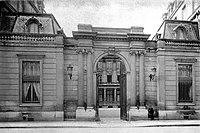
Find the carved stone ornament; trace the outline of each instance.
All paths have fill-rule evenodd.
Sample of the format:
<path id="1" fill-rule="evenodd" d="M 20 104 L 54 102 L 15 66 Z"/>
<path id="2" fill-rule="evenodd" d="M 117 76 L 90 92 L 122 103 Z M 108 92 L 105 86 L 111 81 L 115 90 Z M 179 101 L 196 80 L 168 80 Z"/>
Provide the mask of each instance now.
<path id="1" fill-rule="evenodd" d="M 139 55 L 137 56 L 141 55 L 145 55 L 146 53 L 146 51 L 144 50 L 134 50 L 130 49 L 129 54 L 132 55 Z"/>
<path id="2" fill-rule="evenodd" d="M 104 51 L 104 53 L 108 53 L 110 55 L 115 55 L 116 53 L 120 53 L 120 50 L 115 48 L 116 47 L 109 47 L 108 49 Z"/>
<path id="3" fill-rule="evenodd" d="M 92 54 L 93 52 L 93 50 L 91 49 L 77 49 L 76 51 L 79 55 L 79 53 L 84 54 L 88 54 L 88 53 Z"/>

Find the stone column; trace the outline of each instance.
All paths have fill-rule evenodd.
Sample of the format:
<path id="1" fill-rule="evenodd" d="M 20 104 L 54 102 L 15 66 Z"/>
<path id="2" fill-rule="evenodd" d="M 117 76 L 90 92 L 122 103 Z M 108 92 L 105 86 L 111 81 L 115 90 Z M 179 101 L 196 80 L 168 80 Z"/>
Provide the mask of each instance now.
<path id="1" fill-rule="evenodd" d="M 157 78 L 157 100 L 159 108 L 160 109 L 165 110 L 165 99 L 166 101 L 165 96 L 165 57 L 161 55 L 162 56 L 158 55 L 157 60 L 157 75 L 158 73 Z M 160 50 L 158 54 L 161 54 L 162 53 L 163 55 L 162 50 L 160 53 Z"/>
<path id="2" fill-rule="evenodd" d="M 83 62 L 84 64 L 83 59 L 83 55 L 81 50 L 77 51 L 78 53 L 78 106 L 83 106 L 84 98 L 84 67 L 82 66 L 84 66 Z"/>
<path id="3" fill-rule="evenodd" d="M 90 50 L 87 55 L 87 106 L 92 106 L 93 102 L 94 104 L 93 95 L 92 85 L 93 81 L 92 68 L 92 53 Z"/>
<path id="4" fill-rule="evenodd" d="M 144 106 L 145 98 L 145 85 L 144 70 L 144 53 L 142 53 L 140 54 L 139 67 L 139 92 L 140 102 L 140 106 Z"/>
<path id="5" fill-rule="evenodd" d="M 131 74 L 130 72 L 131 76 L 131 82 L 129 83 L 131 87 L 130 91 L 129 91 L 128 95 L 129 95 L 131 96 L 127 97 L 131 99 L 131 106 L 135 106 L 136 104 L 137 91 L 136 84 L 136 55 L 135 51 L 130 51 L 129 62 L 130 60 L 131 70 Z"/>

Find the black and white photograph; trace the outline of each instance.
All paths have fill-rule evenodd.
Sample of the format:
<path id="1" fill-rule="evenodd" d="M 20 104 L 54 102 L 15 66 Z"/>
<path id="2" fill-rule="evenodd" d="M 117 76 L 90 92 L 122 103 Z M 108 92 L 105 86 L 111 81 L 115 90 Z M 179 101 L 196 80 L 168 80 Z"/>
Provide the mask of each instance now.
<path id="1" fill-rule="evenodd" d="M 0 0 L 0 133 L 122 133 L 200 133 L 200 0 Z"/>

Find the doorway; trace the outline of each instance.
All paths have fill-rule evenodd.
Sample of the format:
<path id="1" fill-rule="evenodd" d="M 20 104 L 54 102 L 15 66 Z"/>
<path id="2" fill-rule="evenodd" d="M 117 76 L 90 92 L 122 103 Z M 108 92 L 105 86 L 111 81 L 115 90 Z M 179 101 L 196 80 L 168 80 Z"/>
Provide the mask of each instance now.
<path id="1" fill-rule="evenodd" d="M 98 61 L 97 66 L 97 78 L 96 82 L 97 86 L 97 92 L 96 90 L 97 96 L 97 104 L 99 108 L 100 116 L 101 117 L 107 117 L 116 118 L 116 117 L 120 118 L 124 120 L 127 118 L 126 101 L 127 97 L 126 96 L 126 69 L 124 64 L 122 60 L 116 55 L 106 55 Z"/>

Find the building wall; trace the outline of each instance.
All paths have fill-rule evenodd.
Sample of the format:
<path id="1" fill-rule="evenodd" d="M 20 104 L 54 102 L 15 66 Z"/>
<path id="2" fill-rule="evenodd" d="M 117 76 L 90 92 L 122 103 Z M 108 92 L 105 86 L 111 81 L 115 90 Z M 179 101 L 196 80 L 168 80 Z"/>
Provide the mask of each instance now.
<path id="1" fill-rule="evenodd" d="M 157 77 L 153 78 L 155 79 L 150 81 L 150 77 L 149 76 L 152 70 L 151 70 L 154 66 L 155 68 L 157 63 L 156 56 L 156 52 L 154 51 L 152 52 L 147 52 L 145 56 L 145 98 L 147 103 L 145 104 L 149 105 L 153 105 L 153 106 L 157 105 Z"/>
<path id="2" fill-rule="evenodd" d="M 64 52 L 64 67 L 65 71 L 64 80 L 64 90 L 65 100 L 77 100 L 79 99 L 78 94 L 78 81 L 80 77 L 80 75 L 78 75 L 78 69 L 83 69 L 84 73 L 83 71 L 84 77 L 83 76 L 84 83 L 84 101 L 87 101 L 87 64 L 87 54 L 83 54 L 83 68 L 79 68 L 78 64 L 79 64 L 78 60 L 78 56 L 77 49 L 81 48 L 81 46 L 80 46 L 76 48 L 72 47 L 67 47 L 66 45 Z M 139 95 L 140 87 L 140 81 L 139 76 L 140 72 L 140 63 L 139 65 L 140 60 L 140 56 L 135 55 L 131 56 L 129 53 L 129 48 L 128 48 L 130 44 L 126 42 L 120 42 L 112 41 L 114 42 L 106 41 L 95 41 L 93 45 L 94 46 L 93 51 L 92 57 L 93 66 L 90 67 L 94 68 L 94 66 L 97 60 L 95 60 L 106 51 L 109 47 L 116 46 L 115 48 L 120 50 L 120 54 L 124 57 L 128 64 L 129 64 L 131 68 L 134 64 L 131 64 L 131 60 L 136 57 L 135 62 L 135 70 L 131 69 L 130 72 L 131 73 L 136 70 L 135 80 L 135 88 L 134 86 L 130 86 L 131 91 L 128 95 L 136 100 L 136 98 L 134 95 Z M 151 73 L 151 69 L 154 65 L 156 68 L 156 54 L 155 50 L 152 52 L 147 52 L 144 56 L 144 70 L 145 96 L 147 104 L 156 104 L 156 99 L 157 95 L 156 88 L 156 84 L 157 80 L 150 81 L 149 74 Z M 73 67 L 72 79 L 71 80 L 67 74 L 66 70 L 69 65 L 70 63 Z M 131 45 L 141 45 L 142 43 L 135 42 L 131 42 L 134 43 Z M 132 103 L 131 106 L 136 106 L 136 103 Z M 134 82 L 134 81 L 130 81 L 130 84 Z M 132 94 L 132 89 L 134 93 L 135 94 Z M 137 52 L 137 49 L 135 49 L 135 52 Z"/>
<path id="3" fill-rule="evenodd" d="M 190 52 L 191 53 L 186 55 L 185 52 L 181 52 L 182 51 L 178 52 L 166 52 L 165 55 L 165 64 L 166 82 L 166 109 L 170 109 L 174 110 L 179 109 L 183 106 L 177 106 L 177 72 L 177 68 L 176 63 L 174 59 L 177 58 L 183 58 L 187 59 L 196 58 L 197 60 L 197 61 L 194 65 L 194 69 L 193 73 L 195 78 L 195 92 L 196 90 L 195 97 L 196 99 L 194 108 L 197 109 L 199 109 L 199 101 L 198 103 L 199 95 L 199 86 L 198 88 L 199 80 L 199 56 L 198 58 L 199 54 L 200 53 Z"/>
<path id="4" fill-rule="evenodd" d="M 168 11 L 166 15 L 167 15 L 166 18 L 172 20 L 189 20 L 190 22 L 191 18 L 191 15 L 195 13 L 199 8 L 200 2 L 199 0 L 174 0 L 174 2 L 170 3 L 169 3 L 168 7 Z"/>
<path id="5" fill-rule="evenodd" d="M 79 78 L 78 73 L 78 59 L 77 52 L 73 48 L 71 49 L 65 48 L 64 53 L 64 72 L 65 70 L 64 75 L 64 99 L 67 100 L 78 100 L 78 76 Z M 67 75 L 67 71 L 66 71 L 68 66 L 69 66 L 70 63 L 73 67 L 72 79 L 70 79 L 68 73 Z"/>
<path id="6" fill-rule="evenodd" d="M 39 43 L 39 47 L 37 42 L 33 43 L 28 43 L 20 42 L 22 43 L 8 42 L 1 42 L 0 45 L 0 103 L 0 113 L 3 121 L 16 120 L 22 120 L 22 114 L 27 112 L 31 114 L 30 117 L 33 116 L 35 120 L 44 120 L 48 119 L 57 120 L 62 120 L 63 116 L 55 112 L 63 112 L 63 55 L 63 51 L 62 47 L 57 47 L 55 44 L 54 47 L 46 47 Z M 42 81 L 43 86 L 42 89 L 42 106 L 20 106 L 20 87 L 19 82 L 20 84 L 19 77 L 20 72 L 19 69 L 19 59 L 18 54 L 29 55 L 43 55 L 45 56 L 43 60 L 42 71 L 43 76 Z M 14 113 L 15 117 L 10 113 Z"/>

